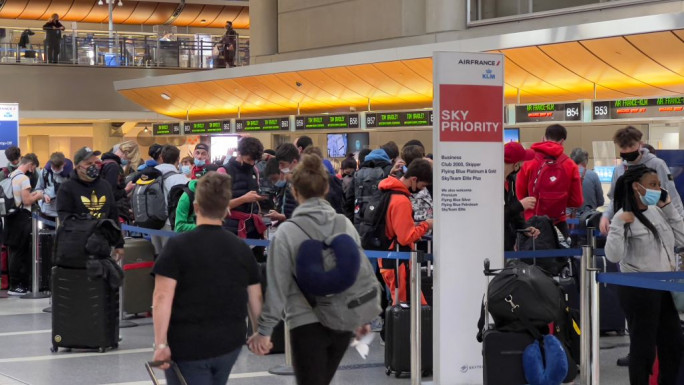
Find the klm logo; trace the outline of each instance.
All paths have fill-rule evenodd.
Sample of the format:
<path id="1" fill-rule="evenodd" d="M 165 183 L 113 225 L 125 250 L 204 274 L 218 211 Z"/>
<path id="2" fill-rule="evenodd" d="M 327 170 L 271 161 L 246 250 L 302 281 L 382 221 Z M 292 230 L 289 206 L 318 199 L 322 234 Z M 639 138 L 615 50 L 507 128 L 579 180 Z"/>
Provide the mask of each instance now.
<path id="1" fill-rule="evenodd" d="M 496 75 L 494 74 L 492 69 L 488 69 L 482 74 L 482 78 L 488 80 L 492 80 L 496 78 Z"/>
<path id="2" fill-rule="evenodd" d="M 10 118 L 14 115 L 12 113 L 8 111 L 8 113 L 7 111 L 4 115 L 4 117 L 9 118 Z"/>

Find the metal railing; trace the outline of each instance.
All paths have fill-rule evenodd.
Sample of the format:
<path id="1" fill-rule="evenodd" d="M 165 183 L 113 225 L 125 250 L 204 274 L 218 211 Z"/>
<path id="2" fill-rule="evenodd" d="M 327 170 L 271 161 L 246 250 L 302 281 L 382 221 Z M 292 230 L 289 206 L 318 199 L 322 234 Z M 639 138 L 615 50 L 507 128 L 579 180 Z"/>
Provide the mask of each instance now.
<path id="1" fill-rule="evenodd" d="M 226 66 L 221 53 L 217 56 L 219 36 L 213 36 L 211 40 L 199 39 L 181 39 L 169 41 L 162 41 L 152 36 L 130 37 L 116 35 L 112 38 L 95 36 L 79 36 L 74 34 L 65 36 L 60 40 L 58 64 L 85 66 L 124 67 L 149 67 L 203 69 L 220 68 Z M 20 46 L 18 41 L 0 43 L 0 63 L 42 64 L 47 62 L 48 45 L 41 38 L 34 38 L 33 41 L 41 41 L 37 44 L 30 43 Z M 249 65 L 249 39 L 239 38 L 234 62 L 236 66 Z"/>

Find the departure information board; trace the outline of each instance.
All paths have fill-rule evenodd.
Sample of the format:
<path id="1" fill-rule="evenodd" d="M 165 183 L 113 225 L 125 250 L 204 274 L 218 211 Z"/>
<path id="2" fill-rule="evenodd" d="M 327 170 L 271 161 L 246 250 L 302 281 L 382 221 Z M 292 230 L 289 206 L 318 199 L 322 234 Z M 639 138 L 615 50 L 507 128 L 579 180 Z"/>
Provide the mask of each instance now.
<path id="1" fill-rule="evenodd" d="M 561 121 L 580 121 L 582 109 L 581 103 L 552 103 L 548 104 L 535 104 L 515 105 L 515 119 L 516 123 L 540 122 Z"/>
<path id="2" fill-rule="evenodd" d="M 342 115 L 331 115 L 309 116 L 295 116 L 295 124 L 296 130 L 311 129 L 325 129 L 354 128 L 359 128 L 359 118 L 358 114 L 346 114 Z"/>
<path id="3" fill-rule="evenodd" d="M 614 119 L 656 118 L 665 117 L 684 117 L 684 97 L 663 97 L 665 98 L 641 99 L 624 99 L 594 102 L 592 104 L 593 120 Z"/>
<path id="4" fill-rule="evenodd" d="M 240 119 L 236 120 L 236 132 L 253 131 L 262 131 L 285 130 L 289 130 L 289 117 L 279 117 L 277 118 L 271 118 L 249 119 Z"/>
<path id="5" fill-rule="evenodd" d="M 181 128 L 181 123 L 163 123 L 159 124 L 153 124 L 153 135 L 157 136 L 170 135 L 182 135 Z"/>
<path id="6" fill-rule="evenodd" d="M 366 113 L 366 128 L 399 127 L 433 126 L 433 112 L 429 110 L 421 110 L 417 111 L 410 111 L 381 113 Z"/>
<path id="7" fill-rule="evenodd" d="M 230 121 L 226 120 L 227 121 L 209 121 L 187 122 L 184 123 L 184 134 L 189 135 L 211 134 L 222 133 L 230 133 Z"/>

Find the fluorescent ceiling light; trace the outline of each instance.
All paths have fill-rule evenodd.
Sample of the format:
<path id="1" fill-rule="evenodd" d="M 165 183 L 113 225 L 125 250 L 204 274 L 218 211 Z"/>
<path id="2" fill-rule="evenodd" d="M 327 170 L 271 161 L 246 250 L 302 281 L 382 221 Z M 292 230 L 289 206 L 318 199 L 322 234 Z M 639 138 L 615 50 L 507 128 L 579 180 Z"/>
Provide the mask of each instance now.
<path id="1" fill-rule="evenodd" d="M 163 99 L 167 100 L 171 100 L 171 98 L 168 94 L 164 93 L 160 93 L 162 94 L 160 95 Z"/>

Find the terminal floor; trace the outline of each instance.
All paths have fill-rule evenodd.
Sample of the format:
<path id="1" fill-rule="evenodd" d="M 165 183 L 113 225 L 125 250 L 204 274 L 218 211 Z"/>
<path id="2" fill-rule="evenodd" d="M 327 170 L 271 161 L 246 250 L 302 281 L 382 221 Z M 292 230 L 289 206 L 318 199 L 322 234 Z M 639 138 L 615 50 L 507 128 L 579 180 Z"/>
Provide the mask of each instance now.
<path id="1" fill-rule="evenodd" d="M 41 311 L 50 304 L 47 299 L 31 300 L 9 298 L 0 300 L 0 385 L 17 385 L 21 384 L 44 385 L 91 384 L 142 385 L 151 383 L 143 365 L 146 360 L 151 360 L 153 336 L 152 322 L 150 318 L 132 320 L 139 326 L 120 330 L 122 339 L 119 349 L 104 353 L 78 352 L 60 352 L 56 354 L 50 353 L 51 323 L 50 314 Z M 367 360 L 363 360 L 354 349 L 349 349 L 334 380 L 332 385 L 399 384 L 410 384 L 410 379 L 386 377 L 383 366 L 383 348 L 377 338 L 371 346 L 371 352 Z M 268 373 L 268 369 L 284 363 L 284 354 L 257 357 L 244 348 L 231 375 L 229 383 L 236 385 L 262 384 L 267 385 L 295 385 L 294 377 L 289 376 L 276 376 Z M 614 337 L 601 338 L 601 385 L 627 384 L 627 369 L 616 367 L 615 360 L 627 352 L 628 337 Z"/>

